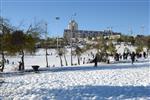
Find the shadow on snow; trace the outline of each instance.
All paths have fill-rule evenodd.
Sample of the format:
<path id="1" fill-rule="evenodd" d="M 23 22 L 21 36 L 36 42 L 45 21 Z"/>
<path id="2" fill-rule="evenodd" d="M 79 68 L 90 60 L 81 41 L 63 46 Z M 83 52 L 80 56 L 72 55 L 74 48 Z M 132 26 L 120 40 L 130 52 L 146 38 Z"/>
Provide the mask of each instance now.
<path id="1" fill-rule="evenodd" d="M 146 98 L 150 98 L 150 88 L 148 85 L 147 87 L 141 86 L 92 86 L 86 85 L 88 86 L 77 86 L 69 87 L 65 89 L 65 88 L 58 89 L 40 88 L 36 90 L 32 90 L 25 95 L 36 95 L 41 97 L 41 100 L 49 100 L 53 99 L 60 100 L 106 100 L 111 99 L 115 100 L 128 99 Z"/>
<path id="2" fill-rule="evenodd" d="M 76 66 L 72 67 L 68 66 L 67 67 L 65 66 L 61 67 L 45 68 L 41 68 L 38 70 L 40 71 L 35 73 L 33 70 L 34 69 L 26 69 L 25 71 L 21 72 L 18 71 L 14 72 L 8 72 L 0 73 L 0 77 L 5 78 L 3 77 L 8 77 L 19 76 L 29 74 L 39 74 L 43 73 L 56 72 L 62 72 L 77 71 L 88 71 L 103 70 L 108 70 L 123 69 L 128 69 L 132 68 L 131 69 L 135 68 L 150 67 L 149 63 L 144 63 L 146 64 L 130 64 L 126 65 L 116 64 L 112 64 L 100 65 L 96 67 L 92 66 Z"/>
<path id="3" fill-rule="evenodd" d="M 133 98 L 144 97 L 150 97 L 150 87 L 136 86 L 135 87 L 131 86 L 121 86 L 123 87 L 119 86 L 75 86 L 77 87 L 72 87 L 68 89 L 57 89 L 49 90 L 45 89 L 45 92 L 46 90 L 48 94 L 49 93 L 53 95 L 56 99 L 60 100 L 64 99 L 65 100 L 69 99 L 69 100 L 73 99 L 74 100 L 84 100 L 82 99 L 89 100 L 87 99 L 92 100 L 90 99 L 98 100 L 111 99 L 118 99 L 116 98 L 121 99 Z M 44 90 L 43 88 L 42 92 Z"/>

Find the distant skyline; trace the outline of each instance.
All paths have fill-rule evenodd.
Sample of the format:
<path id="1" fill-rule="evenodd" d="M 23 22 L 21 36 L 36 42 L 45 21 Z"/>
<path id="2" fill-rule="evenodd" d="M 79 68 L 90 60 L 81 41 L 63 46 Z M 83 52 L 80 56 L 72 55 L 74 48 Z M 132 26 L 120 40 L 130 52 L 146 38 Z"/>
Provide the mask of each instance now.
<path id="1" fill-rule="evenodd" d="M 73 17 L 76 21 L 80 30 L 95 30 L 100 31 L 108 29 L 108 27 L 112 27 L 112 30 L 116 32 L 120 32 L 126 34 L 130 34 L 131 29 L 135 36 L 135 34 L 139 34 L 150 35 L 150 1 L 148 0 L 95 0 L 45 0 L 0 0 L 0 10 L 1 16 L 10 20 L 11 24 L 15 26 L 19 26 L 21 22 L 22 24 L 23 22 L 21 29 L 27 29 L 27 28 L 36 18 L 37 22 L 42 20 L 47 22 L 48 24 L 48 32 L 50 37 L 58 36 L 63 36 L 63 30 L 67 28 L 68 24 L 72 17 L 75 12 L 76 14 L 77 15 Z M 57 17 L 61 17 L 60 18 L 59 20 L 54 19 Z"/>

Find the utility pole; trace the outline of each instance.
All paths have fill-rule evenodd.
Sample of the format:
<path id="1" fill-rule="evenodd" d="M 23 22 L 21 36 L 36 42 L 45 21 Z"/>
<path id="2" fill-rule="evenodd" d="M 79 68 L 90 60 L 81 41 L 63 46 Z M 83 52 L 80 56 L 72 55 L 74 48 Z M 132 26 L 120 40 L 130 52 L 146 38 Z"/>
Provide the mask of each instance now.
<path id="1" fill-rule="evenodd" d="M 45 40 L 46 44 L 45 42 L 46 48 L 45 46 L 46 52 L 46 67 L 48 67 L 48 55 L 47 48 L 48 50 L 47 43 L 47 33 L 48 35 L 47 30 L 47 23 L 45 23 L 46 30 L 45 35 Z"/>

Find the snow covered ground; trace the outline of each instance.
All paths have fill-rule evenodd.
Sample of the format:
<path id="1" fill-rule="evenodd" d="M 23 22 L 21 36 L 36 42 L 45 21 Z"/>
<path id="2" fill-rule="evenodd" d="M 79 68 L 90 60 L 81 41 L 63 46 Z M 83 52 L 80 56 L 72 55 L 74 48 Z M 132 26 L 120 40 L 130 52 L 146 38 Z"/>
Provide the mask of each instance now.
<path id="1" fill-rule="evenodd" d="M 11 64 L 6 65 L 4 73 L 0 73 L 0 100 L 120 100 L 124 99 L 141 100 L 146 100 L 150 99 L 150 64 L 149 59 L 145 60 L 141 58 L 141 62 L 137 62 L 132 65 L 131 63 L 107 64 L 101 64 L 97 67 L 93 67 L 94 64 L 86 64 L 78 66 L 69 66 L 57 67 L 60 66 L 59 59 L 56 55 L 49 56 L 49 61 L 50 67 L 45 69 L 45 59 L 44 52 L 42 51 L 35 56 L 26 56 L 25 61 L 26 69 L 31 69 L 31 65 L 35 64 L 40 65 L 40 69 L 39 73 L 32 72 L 18 72 L 13 70 L 16 64 L 13 65 Z M 13 61 L 17 62 L 21 58 L 11 57 L 7 57 L 11 62 Z M 70 55 L 67 55 L 68 64 L 69 63 Z M 54 63 L 56 67 L 52 67 Z M 78 61 L 74 58 L 75 60 L 74 62 Z M 54 53 L 54 51 L 51 52 Z"/>

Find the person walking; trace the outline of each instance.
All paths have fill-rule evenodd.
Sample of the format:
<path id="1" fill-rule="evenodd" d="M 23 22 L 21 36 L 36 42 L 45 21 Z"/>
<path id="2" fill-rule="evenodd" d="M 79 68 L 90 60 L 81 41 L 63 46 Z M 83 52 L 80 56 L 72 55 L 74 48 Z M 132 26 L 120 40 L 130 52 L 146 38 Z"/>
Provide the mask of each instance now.
<path id="1" fill-rule="evenodd" d="M 98 57 L 98 53 L 97 53 L 93 61 L 95 65 L 93 66 L 96 67 L 97 67 Z"/>
<path id="2" fill-rule="evenodd" d="M 143 56 L 146 60 L 146 52 L 143 52 Z"/>
<path id="3" fill-rule="evenodd" d="M 135 61 L 135 54 L 136 53 L 132 52 L 131 57 L 132 65 Z"/>
<path id="4" fill-rule="evenodd" d="M 119 54 L 117 52 L 115 55 L 115 60 L 118 61 L 119 61 Z"/>

